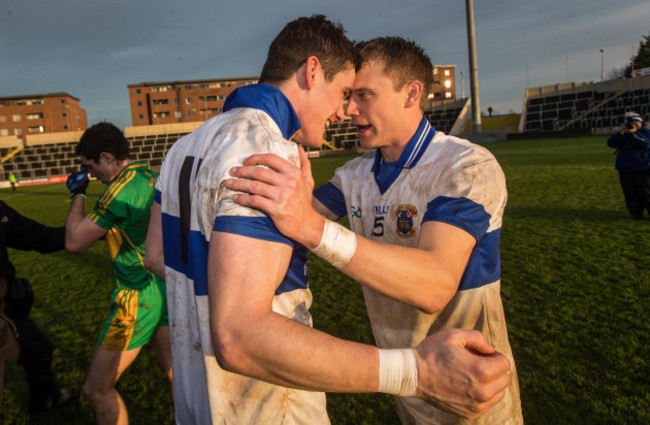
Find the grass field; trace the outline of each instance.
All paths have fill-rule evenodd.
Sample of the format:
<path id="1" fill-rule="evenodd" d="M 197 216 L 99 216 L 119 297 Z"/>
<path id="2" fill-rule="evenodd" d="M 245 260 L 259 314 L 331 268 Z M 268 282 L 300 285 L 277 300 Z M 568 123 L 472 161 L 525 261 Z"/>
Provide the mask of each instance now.
<path id="1" fill-rule="evenodd" d="M 602 137 L 498 142 L 487 145 L 500 161 L 507 177 L 509 196 L 502 233 L 502 292 L 511 341 L 519 373 L 525 423 L 529 424 L 650 424 L 650 218 L 637 222 L 628 219 L 613 163 L 615 158 Z M 63 385 L 81 385 L 99 331 L 106 316 L 110 291 L 108 253 L 102 242 L 80 256 L 61 253 L 48 255 L 11 251 L 10 255 L 20 275 L 31 279 L 37 294 L 32 316 L 56 343 L 54 369 Z M 310 279 L 314 297 L 313 312 L 315 327 L 344 338 L 373 343 L 359 287 L 347 277 L 313 257 Z M 132 424 L 139 425 L 174 423 L 166 381 L 156 366 L 151 349 L 146 349 L 117 385 L 129 409 Z M 32 418 L 26 414 L 27 388 L 20 368 L 8 362 L 0 424 L 90 424 L 94 422 L 86 400 Z M 383 395 L 357 395 L 329 394 L 328 407 L 333 424 L 398 424 L 391 397 Z M 25 215 L 54 226 L 64 223 L 68 207 L 64 185 L 21 188 L 16 192 L 0 189 L 0 197 Z M 314 159 L 313 166 L 317 184 L 325 182 L 348 157 Z M 101 191 L 104 185 L 94 181 L 89 189 L 92 202 Z"/>

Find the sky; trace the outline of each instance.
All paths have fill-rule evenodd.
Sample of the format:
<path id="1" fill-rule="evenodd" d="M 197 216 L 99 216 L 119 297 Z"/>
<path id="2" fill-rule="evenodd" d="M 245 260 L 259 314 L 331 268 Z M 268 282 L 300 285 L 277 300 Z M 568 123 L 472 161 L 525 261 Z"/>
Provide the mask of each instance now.
<path id="1" fill-rule="evenodd" d="M 182 0 L 0 0 L 0 97 L 66 92 L 80 100 L 80 106 L 88 112 L 88 125 L 103 121 L 113 122 L 120 128 L 132 126 L 127 85 L 150 82 L 258 76 L 266 56 L 268 45 L 286 23 L 298 17 L 319 13 L 341 23 L 351 39 L 359 41 L 375 37 L 396 35 L 413 40 L 424 48 L 434 64 L 456 65 L 457 96 L 470 95 L 468 50 L 465 2 L 461 0 L 266 0 Z M 650 34 L 650 5 L 647 0 L 629 0 L 621 3 L 610 0 L 474 0 L 480 107 L 484 112 L 490 105 L 495 113 L 521 112 L 526 88 L 566 82 L 600 81 L 602 59 L 605 79 L 613 69 L 624 67 L 637 52 L 641 40 Z"/>

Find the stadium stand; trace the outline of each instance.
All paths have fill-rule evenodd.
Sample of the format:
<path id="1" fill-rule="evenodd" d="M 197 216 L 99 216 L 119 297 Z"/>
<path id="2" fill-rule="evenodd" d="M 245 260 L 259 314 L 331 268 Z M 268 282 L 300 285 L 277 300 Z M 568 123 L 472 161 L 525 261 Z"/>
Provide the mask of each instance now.
<path id="1" fill-rule="evenodd" d="M 463 98 L 454 100 L 444 100 L 430 101 L 426 107 L 424 113 L 428 120 L 435 129 L 451 135 L 459 135 L 463 133 L 467 122 L 471 117 L 471 102 L 469 98 Z"/>
<path id="2" fill-rule="evenodd" d="M 519 128 L 520 132 L 533 132 L 575 130 L 588 130 L 617 127 L 626 112 L 634 111 L 640 113 L 646 121 L 650 119 L 650 75 L 627 79 L 619 79 L 596 83 L 592 82 L 559 84 L 527 89 Z"/>
<path id="3" fill-rule="evenodd" d="M 79 159 L 75 152 L 75 147 L 84 132 L 63 132 L 32 135 L 28 135 L 25 143 L 14 137 L 0 138 L 0 157 L 2 161 L 0 172 L 0 179 L 6 180 L 10 171 L 14 171 L 20 183 L 39 182 L 55 182 L 64 181 L 65 176 L 78 169 Z M 146 160 L 154 170 L 158 170 L 167 152 L 176 141 L 202 124 L 202 122 L 126 127 L 125 135 L 130 144 L 133 159 L 138 161 Z M 449 134 L 461 134 L 468 119 L 469 99 L 456 100 L 430 101 L 425 111 L 426 117 L 436 129 Z M 327 155 L 331 150 L 350 152 L 358 151 L 360 147 L 357 131 L 349 119 L 332 125 L 326 131 L 324 144 L 319 153 Z"/>

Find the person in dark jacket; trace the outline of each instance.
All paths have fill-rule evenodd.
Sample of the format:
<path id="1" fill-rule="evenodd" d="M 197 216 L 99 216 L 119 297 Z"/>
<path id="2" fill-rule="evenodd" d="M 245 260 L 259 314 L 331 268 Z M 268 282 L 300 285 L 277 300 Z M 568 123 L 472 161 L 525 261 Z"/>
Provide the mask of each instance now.
<path id="1" fill-rule="evenodd" d="M 631 113 L 620 126 L 619 131 L 611 136 L 607 142 L 608 146 L 617 149 L 617 155 L 615 166 L 619 173 L 619 178 L 625 200 L 626 207 L 633 219 L 637 220 L 642 219 L 644 209 L 650 213 L 650 133 L 644 125 L 642 117 L 636 113 Z"/>
<path id="2" fill-rule="evenodd" d="M 53 349 L 52 342 L 28 315 L 33 301 L 33 293 L 28 282 L 16 276 L 16 271 L 8 256 L 7 247 L 22 250 L 32 250 L 42 253 L 49 253 L 64 249 L 65 227 L 49 227 L 23 216 L 0 200 L 0 320 L 5 331 L 5 340 L 9 345 L 17 343 L 18 349 L 17 356 L 15 354 L 0 357 L 0 361 L 4 364 L 4 360 L 16 360 L 24 369 L 28 384 L 30 396 L 28 406 L 30 412 L 37 413 L 78 398 L 80 389 L 70 387 L 61 388 L 51 369 Z M 0 393 L 2 388 L 2 383 L 0 379 Z M 14 335 L 6 335 L 10 331 Z"/>

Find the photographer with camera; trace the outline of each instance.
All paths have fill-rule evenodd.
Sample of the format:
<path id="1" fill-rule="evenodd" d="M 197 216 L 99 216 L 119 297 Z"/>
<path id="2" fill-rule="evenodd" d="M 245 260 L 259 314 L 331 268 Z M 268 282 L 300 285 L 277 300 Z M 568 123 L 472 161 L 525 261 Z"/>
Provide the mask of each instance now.
<path id="1" fill-rule="evenodd" d="M 29 281 L 16 276 L 15 268 L 9 259 L 7 248 L 22 250 L 32 250 L 42 253 L 48 253 L 64 249 L 65 227 L 48 227 L 21 215 L 4 202 L 0 200 L 0 405 L 1 407 L 5 360 L 15 361 L 24 368 L 30 395 L 28 406 L 30 412 L 35 413 L 44 411 L 52 407 L 61 405 L 79 397 L 79 389 L 70 387 L 61 388 L 51 369 L 53 350 L 52 342 L 28 315 L 32 306 L 34 295 Z"/>
<path id="2" fill-rule="evenodd" d="M 626 207 L 634 220 L 642 220 L 644 208 L 650 213 L 650 133 L 644 124 L 643 119 L 638 113 L 633 112 L 627 114 L 617 133 L 613 134 L 607 141 L 608 146 L 616 149 L 617 156 L 615 166 L 619 173 L 619 178 L 625 200 Z"/>

